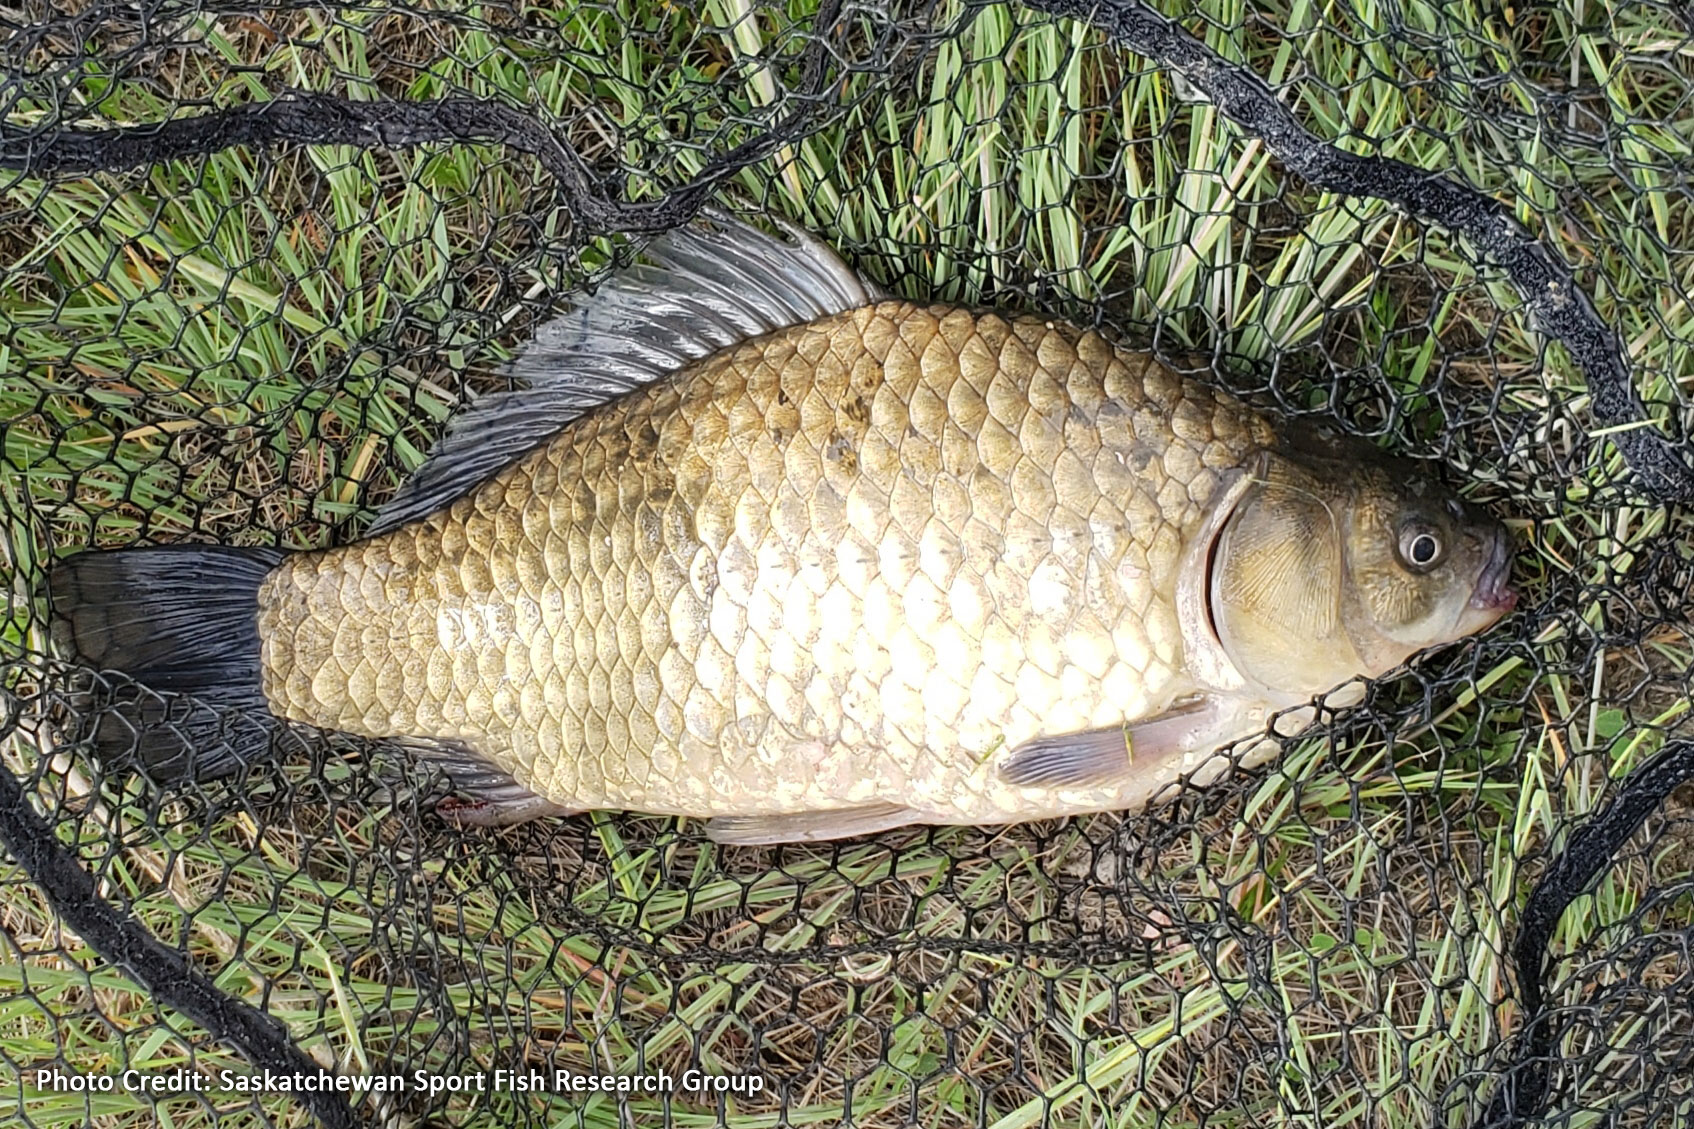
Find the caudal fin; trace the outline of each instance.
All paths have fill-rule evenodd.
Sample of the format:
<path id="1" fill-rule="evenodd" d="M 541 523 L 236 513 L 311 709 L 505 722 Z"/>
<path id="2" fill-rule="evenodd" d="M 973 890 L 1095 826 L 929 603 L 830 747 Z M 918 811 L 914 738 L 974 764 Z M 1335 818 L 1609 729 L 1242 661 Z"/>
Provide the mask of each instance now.
<path id="1" fill-rule="evenodd" d="M 93 736 L 103 766 L 139 766 L 156 780 L 205 779 L 230 772 L 267 751 L 274 723 L 261 687 L 257 595 L 260 583 L 285 555 L 280 550 L 186 545 L 77 554 L 57 564 L 48 576 L 56 642 L 68 655 L 98 670 L 119 672 L 140 686 L 114 684 L 110 708 L 100 711 Z"/>

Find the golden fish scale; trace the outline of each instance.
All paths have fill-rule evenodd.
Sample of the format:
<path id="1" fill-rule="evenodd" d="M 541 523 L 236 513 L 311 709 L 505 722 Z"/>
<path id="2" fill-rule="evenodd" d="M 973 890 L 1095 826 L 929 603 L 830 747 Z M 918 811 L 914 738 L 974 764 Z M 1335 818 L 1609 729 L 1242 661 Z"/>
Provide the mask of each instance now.
<path id="1" fill-rule="evenodd" d="M 1085 809 L 1108 797 L 1008 787 L 997 780 L 992 753 L 1035 736 L 1111 726 L 1161 709 L 1188 690 L 1174 596 L 1179 561 L 1225 473 L 1272 440 L 1268 424 L 1242 405 L 1073 325 L 888 301 L 774 333 L 710 357 L 567 426 L 551 443 L 431 518 L 344 548 L 289 558 L 266 582 L 259 597 L 265 692 L 280 716 L 362 735 L 459 738 L 554 803 L 700 815 L 773 813 L 890 800 L 968 821 Z"/>

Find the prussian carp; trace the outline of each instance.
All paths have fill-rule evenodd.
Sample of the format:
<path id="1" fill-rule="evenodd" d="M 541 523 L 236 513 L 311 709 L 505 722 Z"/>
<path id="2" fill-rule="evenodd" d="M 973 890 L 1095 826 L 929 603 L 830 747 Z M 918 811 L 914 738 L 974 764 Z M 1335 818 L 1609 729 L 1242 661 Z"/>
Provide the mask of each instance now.
<path id="1" fill-rule="evenodd" d="M 1216 749 L 1252 737 L 1248 760 L 1271 755 L 1267 726 L 1279 710 L 1301 725 L 1315 696 L 1487 627 L 1513 606 L 1506 530 L 1421 474 L 1356 440 L 1285 428 L 1245 403 L 1064 321 L 889 299 L 800 232 L 782 240 L 722 218 L 676 232 L 540 333 L 515 365 L 515 390 L 475 400 L 362 541 L 314 553 L 188 546 L 79 554 L 55 568 L 50 591 L 77 655 L 158 691 L 187 693 L 209 706 L 392 741 L 443 765 L 461 794 L 442 813 L 485 825 L 580 809 L 615 808 L 707 818 L 714 838 L 743 843 L 831 838 L 913 823 L 993 824 L 1142 805 L 1181 778 L 1205 784 L 1230 763 Z M 151 767 L 217 773 L 247 753 L 196 712 L 99 739 L 127 746 Z"/>

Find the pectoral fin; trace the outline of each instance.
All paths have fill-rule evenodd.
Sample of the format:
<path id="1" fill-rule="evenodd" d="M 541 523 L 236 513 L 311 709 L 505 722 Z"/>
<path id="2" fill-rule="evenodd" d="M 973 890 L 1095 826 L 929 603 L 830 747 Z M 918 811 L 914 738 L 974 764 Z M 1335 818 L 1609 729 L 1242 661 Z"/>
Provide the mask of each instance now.
<path id="1" fill-rule="evenodd" d="M 1191 752 L 1213 727 L 1217 711 L 1214 703 L 1203 696 L 1194 696 L 1157 715 L 1114 728 L 1035 738 L 1012 749 L 1001 766 L 1001 777 L 1009 784 L 1026 787 L 1078 788 L 1113 786 L 1140 766 Z"/>
<path id="2" fill-rule="evenodd" d="M 708 837 L 717 843 L 729 845 L 764 845 L 795 842 L 810 842 L 868 835 L 913 823 L 926 822 L 921 813 L 899 805 L 879 803 L 859 807 L 775 815 L 745 816 L 723 816 L 710 819 L 705 826 Z"/>

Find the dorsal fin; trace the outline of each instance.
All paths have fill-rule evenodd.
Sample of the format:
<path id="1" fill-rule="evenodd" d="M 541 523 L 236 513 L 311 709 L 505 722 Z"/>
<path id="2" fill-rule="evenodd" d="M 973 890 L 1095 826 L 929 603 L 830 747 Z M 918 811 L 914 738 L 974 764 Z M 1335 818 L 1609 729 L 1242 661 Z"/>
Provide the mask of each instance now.
<path id="1" fill-rule="evenodd" d="M 594 293 L 574 296 L 574 309 L 543 325 L 510 368 L 514 389 L 480 396 L 459 411 L 428 458 L 379 513 L 366 536 L 376 536 L 437 511 L 554 436 L 569 421 L 618 396 L 663 377 L 700 358 L 762 334 L 873 303 L 884 295 L 876 286 L 860 278 L 822 242 L 794 225 L 782 224 L 792 241 L 775 238 L 727 215 L 713 211 L 707 219 L 670 232 L 645 249 L 648 261 L 612 274 Z"/>

